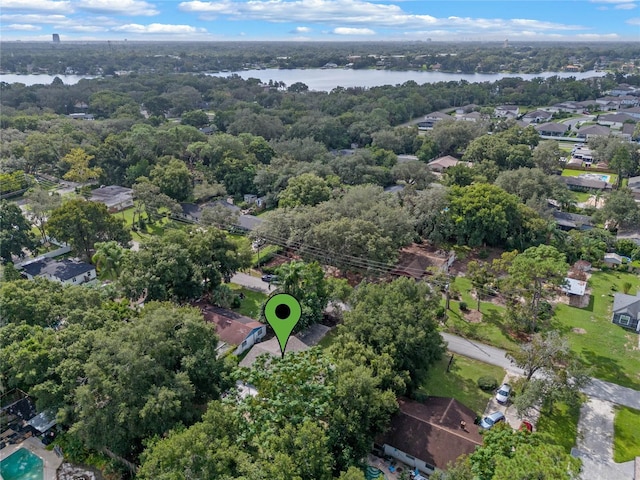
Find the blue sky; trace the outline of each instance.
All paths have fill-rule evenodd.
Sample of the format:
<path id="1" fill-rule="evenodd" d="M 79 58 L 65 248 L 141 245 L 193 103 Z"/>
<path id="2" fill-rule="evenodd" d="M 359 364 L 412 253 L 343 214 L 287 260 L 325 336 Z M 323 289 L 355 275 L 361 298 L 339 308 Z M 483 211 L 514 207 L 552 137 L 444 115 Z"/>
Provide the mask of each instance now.
<path id="1" fill-rule="evenodd" d="M 625 40 L 640 41 L 640 0 L 574 0 L 564 1 L 542 0 L 475 1 L 387 0 L 105 0 L 2 0 L 0 7 L 0 39 L 5 40 L 51 40 L 51 33 L 59 33 L 62 41 L 99 40 L 191 41 L 200 40 L 310 40 L 338 41 L 343 40 L 426 40 L 461 41 L 497 40 L 556 41 L 563 40 L 606 41 Z"/>

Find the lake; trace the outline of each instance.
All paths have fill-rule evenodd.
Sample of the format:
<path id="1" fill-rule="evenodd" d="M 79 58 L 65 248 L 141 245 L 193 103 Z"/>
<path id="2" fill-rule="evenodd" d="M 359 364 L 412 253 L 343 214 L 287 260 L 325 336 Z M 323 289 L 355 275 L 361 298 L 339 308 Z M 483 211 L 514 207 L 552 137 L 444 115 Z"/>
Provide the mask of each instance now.
<path id="1" fill-rule="evenodd" d="M 53 81 L 55 77 L 59 77 L 65 85 L 72 85 L 77 83 L 84 78 L 95 78 L 94 76 L 72 75 L 59 75 L 37 74 L 0 74 L 0 82 L 13 83 L 21 83 L 30 86 L 40 84 L 50 85 Z"/>
<path id="2" fill-rule="evenodd" d="M 562 78 L 573 77 L 579 79 L 605 76 L 606 72 L 589 71 L 581 73 L 559 72 L 545 72 L 537 74 L 507 74 L 503 73 L 489 74 L 471 74 L 422 71 L 357 70 L 347 69 L 265 69 L 263 70 L 248 70 L 233 72 L 208 73 L 207 75 L 224 77 L 236 74 L 245 79 L 250 78 L 257 78 L 264 82 L 271 80 L 284 82 L 288 86 L 297 82 L 304 82 L 311 90 L 322 91 L 330 91 L 337 87 L 373 87 L 387 85 L 397 85 L 412 80 L 419 84 L 465 80 L 470 83 L 493 82 L 506 77 L 518 77 L 528 80 L 538 77 L 545 78 L 555 76 Z M 18 82 L 29 86 L 37 84 L 51 84 L 54 78 L 58 77 L 67 85 L 72 85 L 84 78 L 96 78 L 92 76 L 74 75 L 52 75 L 40 74 L 36 75 L 0 74 L 0 82 L 14 83 Z"/>
<path id="3" fill-rule="evenodd" d="M 373 87 L 387 85 L 397 85 L 412 80 L 419 84 L 465 80 L 470 83 L 493 82 L 506 77 L 518 77 L 528 80 L 538 77 L 545 78 L 555 76 L 562 78 L 574 77 L 578 79 L 606 76 L 606 72 L 589 71 L 581 73 L 559 72 L 545 72 L 537 74 L 471 74 L 424 71 L 355 70 L 345 69 L 266 69 L 264 70 L 249 70 L 234 72 L 228 72 L 212 73 L 208 75 L 225 77 L 236 74 L 244 79 L 251 78 L 257 78 L 264 82 L 271 80 L 284 82 L 288 86 L 297 82 L 305 83 L 310 90 L 323 91 L 330 91 L 337 87 Z"/>

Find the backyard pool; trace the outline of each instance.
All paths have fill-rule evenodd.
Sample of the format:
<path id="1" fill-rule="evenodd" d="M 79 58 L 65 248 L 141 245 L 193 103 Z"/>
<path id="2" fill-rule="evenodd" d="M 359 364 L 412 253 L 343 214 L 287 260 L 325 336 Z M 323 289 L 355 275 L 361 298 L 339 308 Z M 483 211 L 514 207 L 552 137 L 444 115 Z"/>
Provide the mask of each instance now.
<path id="1" fill-rule="evenodd" d="M 589 173 L 590 174 L 586 174 L 580 175 L 580 177 L 608 182 L 609 182 L 610 178 L 610 175 Z"/>
<path id="2" fill-rule="evenodd" d="M 25 448 L 21 448 L 0 462 L 0 473 L 2 480 L 43 480 L 43 460 Z"/>

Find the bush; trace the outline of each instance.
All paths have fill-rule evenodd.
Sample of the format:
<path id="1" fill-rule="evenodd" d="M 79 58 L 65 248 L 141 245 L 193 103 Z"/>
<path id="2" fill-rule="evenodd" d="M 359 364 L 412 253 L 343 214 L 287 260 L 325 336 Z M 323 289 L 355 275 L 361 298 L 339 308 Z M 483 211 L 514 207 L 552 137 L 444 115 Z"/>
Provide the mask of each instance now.
<path id="1" fill-rule="evenodd" d="M 483 376 L 478 379 L 477 383 L 479 388 L 485 391 L 491 391 L 496 389 L 498 385 L 498 381 L 495 378 L 487 376 Z"/>
<path id="2" fill-rule="evenodd" d="M 445 307 L 441 306 L 439 306 L 436 310 L 435 312 L 436 318 L 440 319 L 444 318 L 446 314 L 446 310 Z"/>
<path id="3" fill-rule="evenodd" d="M 460 310 L 465 312 L 468 311 L 468 306 L 466 302 L 462 301 L 459 304 Z"/>
<path id="4" fill-rule="evenodd" d="M 484 260 L 488 258 L 489 257 L 489 253 L 487 250 L 483 249 L 478 252 L 478 256 L 479 258 Z"/>

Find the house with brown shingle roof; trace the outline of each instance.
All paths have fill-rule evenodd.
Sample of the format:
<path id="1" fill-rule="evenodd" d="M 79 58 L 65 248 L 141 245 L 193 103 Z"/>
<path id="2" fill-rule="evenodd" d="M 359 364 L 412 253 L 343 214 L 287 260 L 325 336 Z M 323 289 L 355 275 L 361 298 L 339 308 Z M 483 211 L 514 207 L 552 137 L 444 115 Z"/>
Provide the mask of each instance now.
<path id="1" fill-rule="evenodd" d="M 403 398 L 398 398 L 399 412 L 392 418 L 390 428 L 376 439 L 377 447 L 386 454 L 409 466 L 429 475 L 437 469 L 444 470 L 449 462 L 454 462 L 460 455 L 472 453 L 483 442 L 478 427 L 475 423 L 476 415 L 472 410 L 453 398 L 439 397 L 430 397 L 423 403 Z"/>
<path id="2" fill-rule="evenodd" d="M 208 304 L 196 302 L 195 305 L 200 308 L 205 320 L 215 325 L 216 333 L 220 341 L 217 350 L 220 357 L 233 348 L 233 355 L 239 355 L 250 348 L 255 344 L 261 341 L 266 336 L 266 325 L 255 320 L 225 309 Z"/>

